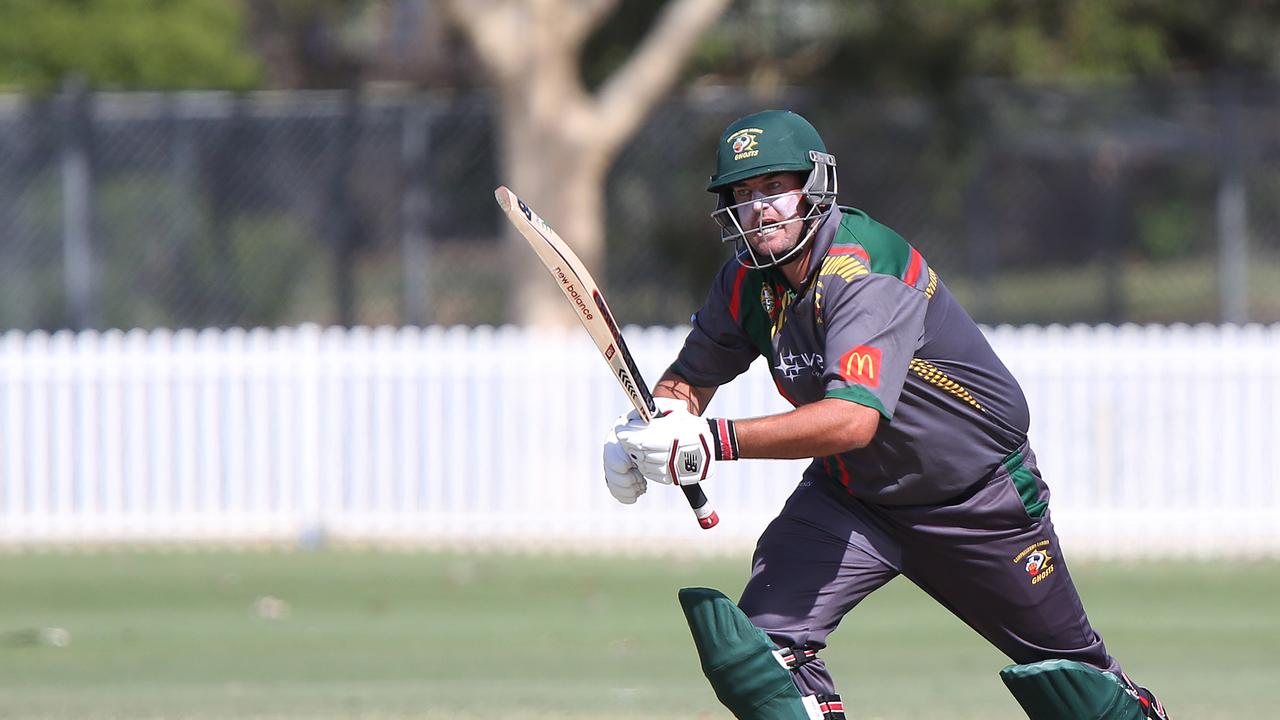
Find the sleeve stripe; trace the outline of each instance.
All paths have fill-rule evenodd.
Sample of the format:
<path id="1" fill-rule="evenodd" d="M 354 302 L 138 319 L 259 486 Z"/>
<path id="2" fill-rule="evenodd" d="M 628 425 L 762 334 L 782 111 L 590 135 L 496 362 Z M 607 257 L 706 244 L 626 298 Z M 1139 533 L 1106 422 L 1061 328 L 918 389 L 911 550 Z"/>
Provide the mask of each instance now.
<path id="1" fill-rule="evenodd" d="M 892 415 L 885 408 L 882 402 L 872 391 L 861 385 L 849 385 L 828 390 L 823 397 L 837 398 L 876 409 L 885 420 L 892 420 Z"/>
<path id="2" fill-rule="evenodd" d="M 729 308 L 731 316 L 735 322 L 741 323 L 741 294 L 742 286 L 747 274 L 747 268 L 741 265 L 737 270 L 730 299 L 730 304 Z"/>
<path id="3" fill-rule="evenodd" d="M 833 457 L 840 473 L 840 483 L 847 489 L 849 489 L 851 478 L 850 474 L 843 460 L 838 454 Z"/>
<path id="4" fill-rule="evenodd" d="M 870 267 L 870 257 L 865 248 L 859 245 L 838 245 L 831 248 L 826 255 L 831 256 L 852 255 L 856 257 Z"/>
<path id="5" fill-rule="evenodd" d="M 922 256 L 915 248 L 911 248 L 910 260 L 902 281 L 909 285 L 914 286 L 919 278 L 921 273 L 923 262 Z"/>

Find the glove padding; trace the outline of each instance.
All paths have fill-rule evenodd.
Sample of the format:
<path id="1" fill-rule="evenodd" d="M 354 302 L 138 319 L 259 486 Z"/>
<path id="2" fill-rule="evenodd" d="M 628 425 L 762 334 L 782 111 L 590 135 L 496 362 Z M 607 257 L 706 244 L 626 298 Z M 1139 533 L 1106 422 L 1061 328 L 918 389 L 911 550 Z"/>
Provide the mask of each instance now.
<path id="1" fill-rule="evenodd" d="M 633 410 L 631 412 L 620 416 L 615 420 L 605 439 L 603 451 L 603 465 L 606 484 L 610 492 L 617 501 L 624 504 L 632 504 L 647 491 L 647 482 L 627 450 L 619 443 L 618 432 L 627 429 L 640 429 L 647 426 L 641 420 L 637 411 Z M 687 405 L 685 401 L 673 398 L 658 397 L 654 399 L 660 414 L 677 410 L 684 411 L 687 415 Z"/>
<path id="2" fill-rule="evenodd" d="M 648 481 L 684 486 L 698 483 L 711 478 L 717 458 L 733 459 L 733 455 L 720 452 L 726 445 L 714 428 L 720 425 L 730 428 L 730 424 L 722 421 L 708 420 L 692 414 L 685 408 L 678 408 L 654 420 L 646 426 L 620 428 L 617 433 L 618 441 L 630 456 L 644 479 Z"/>

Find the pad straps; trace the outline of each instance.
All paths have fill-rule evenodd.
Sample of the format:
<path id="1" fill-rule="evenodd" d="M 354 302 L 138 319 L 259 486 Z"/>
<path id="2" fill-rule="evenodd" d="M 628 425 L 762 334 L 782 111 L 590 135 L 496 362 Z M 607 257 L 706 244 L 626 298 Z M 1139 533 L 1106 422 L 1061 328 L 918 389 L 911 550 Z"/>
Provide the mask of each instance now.
<path id="1" fill-rule="evenodd" d="M 817 694 L 803 697 L 805 704 L 811 715 L 817 720 L 846 720 L 843 703 L 839 695 L 834 694 Z M 818 654 L 816 650 L 803 647 L 795 649 L 788 647 L 783 647 L 773 651 L 773 655 L 784 668 L 793 671 L 815 660 Z"/>
<path id="2" fill-rule="evenodd" d="M 807 711 L 813 720 L 847 720 L 842 702 L 839 695 L 834 693 L 826 695 L 819 694 L 806 696 L 802 698 Z"/>
<path id="3" fill-rule="evenodd" d="M 774 651 L 773 654 L 780 664 L 785 668 L 793 671 L 799 667 L 812 661 L 817 658 L 817 651 L 806 648 L 801 648 L 797 650 L 788 647 L 784 647 Z"/>

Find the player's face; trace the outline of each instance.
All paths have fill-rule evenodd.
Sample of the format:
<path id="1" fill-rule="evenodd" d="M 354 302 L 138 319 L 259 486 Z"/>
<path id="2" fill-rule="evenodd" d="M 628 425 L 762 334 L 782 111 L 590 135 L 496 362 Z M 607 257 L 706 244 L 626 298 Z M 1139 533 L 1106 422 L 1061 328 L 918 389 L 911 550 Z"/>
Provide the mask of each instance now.
<path id="1" fill-rule="evenodd" d="M 807 205 L 803 198 L 804 175 L 796 172 L 781 172 L 749 178 L 732 185 L 731 190 L 737 216 L 752 251 L 760 258 L 780 257 L 798 245 L 804 230 L 804 223 L 799 221 L 804 215 Z"/>

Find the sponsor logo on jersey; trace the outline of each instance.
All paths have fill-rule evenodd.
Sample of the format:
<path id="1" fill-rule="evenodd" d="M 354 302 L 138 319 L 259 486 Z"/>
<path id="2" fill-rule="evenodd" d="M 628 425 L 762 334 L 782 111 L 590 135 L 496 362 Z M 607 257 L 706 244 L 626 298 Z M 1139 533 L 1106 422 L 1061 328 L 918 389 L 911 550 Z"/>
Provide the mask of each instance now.
<path id="1" fill-rule="evenodd" d="M 764 130 L 757 128 L 744 128 L 731 135 L 727 139 L 734 154 L 734 160 L 738 161 L 757 156 L 760 152 L 756 148 L 758 136 L 763 134 Z"/>
<path id="2" fill-rule="evenodd" d="M 1049 551 L 1050 540 L 1042 540 L 1026 548 L 1012 559 L 1015 564 L 1021 564 L 1029 578 L 1032 585 L 1038 584 L 1054 572 L 1053 558 Z"/>
<path id="3" fill-rule="evenodd" d="M 881 350 L 872 346 L 860 345 L 846 352 L 840 359 L 839 370 L 843 378 L 849 382 L 869 387 L 878 387 L 880 383 L 880 369 L 882 357 Z"/>
<path id="4" fill-rule="evenodd" d="M 791 381 L 806 371 L 816 377 L 820 377 L 825 367 L 823 358 L 820 353 L 797 353 L 785 349 L 780 351 L 778 355 L 779 363 L 772 367 L 787 379 Z"/>

